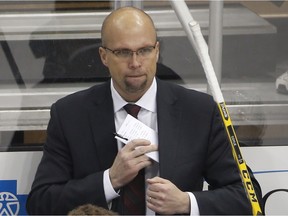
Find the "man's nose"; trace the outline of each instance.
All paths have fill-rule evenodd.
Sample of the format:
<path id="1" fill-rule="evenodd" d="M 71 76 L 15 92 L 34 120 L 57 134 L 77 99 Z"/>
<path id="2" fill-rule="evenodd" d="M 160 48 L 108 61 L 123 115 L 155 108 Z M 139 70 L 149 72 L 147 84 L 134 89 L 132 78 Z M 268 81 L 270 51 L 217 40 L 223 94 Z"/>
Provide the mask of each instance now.
<path id="1" fill-rule="evenodd" d="M 140 56 L 135 52 L 134 51 L 131 57 L 129 62 L 129 66 L 133 68 L 137 68 L 137 67 L 141 66 Z"/>

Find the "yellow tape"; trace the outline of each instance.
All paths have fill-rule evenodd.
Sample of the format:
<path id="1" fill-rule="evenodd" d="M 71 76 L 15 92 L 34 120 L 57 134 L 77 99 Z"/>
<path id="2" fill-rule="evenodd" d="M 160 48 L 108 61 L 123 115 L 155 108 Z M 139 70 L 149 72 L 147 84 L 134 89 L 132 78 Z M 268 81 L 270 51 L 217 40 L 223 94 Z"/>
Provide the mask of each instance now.
<path id="1" fill-rule="evenodd" d="M 229 115 L 228 111 L 224 102 L 223 103 L 219 103 L 218 105 L 222 118 L 232 149 L 234 159 L 236 162 L 238 166 L 241 179 L 247 196 L 250 202 L 252 207 L 252 211 L 253 215 L 262 215 L 262 213 L 260 205 L 256 194 L 254 190 L 253 184 L 250 177 L 246 164 L 242 156 L 239 143 Z"/>

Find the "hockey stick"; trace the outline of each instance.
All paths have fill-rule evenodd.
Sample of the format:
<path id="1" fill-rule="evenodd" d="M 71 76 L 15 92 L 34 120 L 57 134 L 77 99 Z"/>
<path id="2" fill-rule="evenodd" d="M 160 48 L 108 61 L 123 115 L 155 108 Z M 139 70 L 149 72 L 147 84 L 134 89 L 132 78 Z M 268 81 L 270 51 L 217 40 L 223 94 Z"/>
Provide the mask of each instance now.
<path id="1" fill-rule="evenodd" d="M 262 211 L 259 203 L 248 171 L 247 166 L 242 156 L 240 149 L 239 143 L 230 117 L 224 99 L 208 52 L 208 47 L 206 42 L 201 32 L 199 23 L 194 20 L 184 0 L 170 0 L 171 4 L 175 11 L 186 33 L 202 64 L 206 77 L 209 86 L 214 99 L 218 105 L 221 115 L 231 146 L 234 159 L 238 166 L 239 171 L 240 175 L 247 197 L 250 202 L 252 207 L 252 211 L 253 215 L 262 215 Z"/>

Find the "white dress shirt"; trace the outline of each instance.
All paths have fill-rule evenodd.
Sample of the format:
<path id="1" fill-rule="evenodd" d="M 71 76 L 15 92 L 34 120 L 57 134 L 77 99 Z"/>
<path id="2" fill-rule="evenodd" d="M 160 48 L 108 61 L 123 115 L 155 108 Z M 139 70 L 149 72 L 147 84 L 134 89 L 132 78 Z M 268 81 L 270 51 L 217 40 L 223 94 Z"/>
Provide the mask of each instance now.
<path id="1" fill-rule="evenodd" d="M 157 117 L 156 96 L 157 88 L 156 79 L 154 79 L 151 86 L 147 91 L 135 104 L 141 107 L 137 117 L 139 121 L 140 121 L 151 128 L 157 132 L 158 131 L 157 122 Z M 111 78 L 111 90 L 113 102 L 114 109 L 115 123 L 116 132 L 118 131 L 121 125 L 124 121 L 128 113 L 123 108 L 127 103 L 119 94 L 115 89 Z M 109 176 L 109 169 L 104 172 L 103 182 L 104 180 L 104 189 L 107 203 L 111 203 L 113 199 L 119 196 L 112 186 Z M 145 179 L 154 177 L 159 175 L 159 165 L 156 161 L 153 164 L 145 169 Z M 188 192 L 190 199 L 190 215 L 199 215 L 199 210 L 197 202 L 195 197 L 192 192 Z M 155 215 L 155 212 L 146 207 L 146 215 Z M 118 140 L 118 149 L 122 148 L 123 144 Z"/>

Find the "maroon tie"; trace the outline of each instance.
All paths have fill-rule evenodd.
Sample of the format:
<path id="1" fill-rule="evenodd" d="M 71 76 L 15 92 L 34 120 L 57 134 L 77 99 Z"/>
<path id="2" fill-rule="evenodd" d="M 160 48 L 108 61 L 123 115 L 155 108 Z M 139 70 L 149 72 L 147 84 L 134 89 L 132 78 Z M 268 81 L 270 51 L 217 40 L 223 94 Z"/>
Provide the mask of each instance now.
<path id="1" fill-rule="evenodd" d="M 124 215 L 145 215 L 146 210 L 145 201 L 145 169 L 142 169 L 134 179 L 124 187 L 122 193 L 123 195 Z M 124 108 L 127 113 L 131 115 L 136 118 L 141 107 L 137 105 L 132 104 L 128 104 L 124 106 Z"/>
<path id="2" fill-rule="evenodd" d="M 135 104 L 126 104 L 124 107 L 124 108 L 128 114 L 132 115 L 134 118 L 137 118 L 139 112 L 141 108 L 141 107 Z"/>

